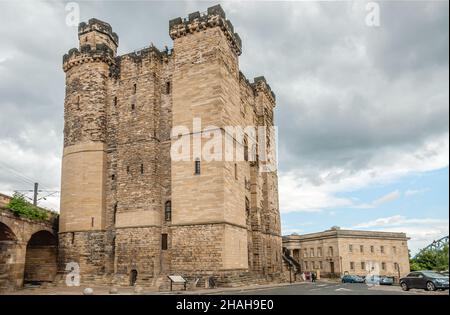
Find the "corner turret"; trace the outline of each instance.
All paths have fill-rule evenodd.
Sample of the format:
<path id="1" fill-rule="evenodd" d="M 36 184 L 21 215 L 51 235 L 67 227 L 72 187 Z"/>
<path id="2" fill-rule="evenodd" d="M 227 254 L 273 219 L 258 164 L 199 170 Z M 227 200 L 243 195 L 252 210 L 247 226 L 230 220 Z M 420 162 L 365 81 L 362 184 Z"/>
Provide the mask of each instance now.
<path id="1" fill-rule="evenodd" d="M 68 53 L 63 56 L 63 68 L 66 73 L 72 66 L 85 62 L 98 61 L 102 61 L 110 65 L 114 64 L 114 59 L 116 55 L 119 40 L 117 34 L 113 32 L 111 27 L 108 23 L 92 18 L 87 23 L 83 22 L 80 23 L 78 28 L 79 48 L 72 48 Z"/>

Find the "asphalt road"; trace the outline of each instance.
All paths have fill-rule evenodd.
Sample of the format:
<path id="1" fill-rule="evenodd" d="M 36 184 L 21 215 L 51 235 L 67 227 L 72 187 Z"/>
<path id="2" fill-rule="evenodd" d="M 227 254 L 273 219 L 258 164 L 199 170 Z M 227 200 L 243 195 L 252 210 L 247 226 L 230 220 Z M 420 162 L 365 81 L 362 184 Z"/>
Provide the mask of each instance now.
<path id="1" fill-rule="evenodd" d="M 422 290 L 411 290 L 407 292 L 402 291 L 400 287 L 396 286 L 378 286 L 370 287 L 365 284 L 355 284 L 345 283 L 347 284 L 337 283 L 318 282 L 316 283 L 303 283 L 286 286 L 271 288 L 248 290 L 239 292 L 221 293 L 224 294 L 251 295 L 412 295 L 448 295 L 450 291 L 443 291 L 429 292 Z"/>

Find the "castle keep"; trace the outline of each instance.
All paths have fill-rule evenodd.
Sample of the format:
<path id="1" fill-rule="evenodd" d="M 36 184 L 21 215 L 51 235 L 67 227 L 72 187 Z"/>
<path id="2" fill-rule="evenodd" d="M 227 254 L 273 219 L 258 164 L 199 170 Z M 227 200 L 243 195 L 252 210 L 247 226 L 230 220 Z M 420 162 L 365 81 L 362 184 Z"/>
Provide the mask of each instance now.
<path id="1" fill-rule="evenodd" d="M 282 264 L 277 172 L 261 172 L 261 161 L 198 160 L 191 149 L 183 161 L 171 160 L 171 146 L 181 135 L 171 135 L 172 126 L 191 126 L 194 118 L 200 118 L 203 126 L 216 126 L 219 133 L 232 139 L 234 146 L 248 148 L 247 141 L 228 135 L 225 126 L 273 126 L 274 94 L 262 76 L 250 83 L 238 69 L 242 42 L 220 6 L 213 6 L 205 13 L 193 12 L 186 18 L 177 18 L 169 21 L 169 33 L 173 41 L 173 49 L 161 51 L 152 46 L 121 56 L 116 55 L 120 40 L 109 24 L 95 19 L 78 25 L 79 48 L 72 49 L 63 57 L 63 68 L 66 74 L 65 118 L 59 235 L 59 273 L 64 272 L 67 262 L 79 263 L 82 282 L 155 285 L 169 274 L 179 274 L 192 279 L 213 276 L 221 283 L 256 279 L 273 281 L 280 276 Z M 275 142 L 267 140 L 267 145 L 274 147 Z"/>

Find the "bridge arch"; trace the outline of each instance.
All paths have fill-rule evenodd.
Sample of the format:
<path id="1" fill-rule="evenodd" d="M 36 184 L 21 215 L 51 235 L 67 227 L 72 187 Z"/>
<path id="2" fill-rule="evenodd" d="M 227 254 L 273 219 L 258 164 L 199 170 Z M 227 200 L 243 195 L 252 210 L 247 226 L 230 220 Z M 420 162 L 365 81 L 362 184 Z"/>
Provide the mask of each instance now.
<path id="1" fill-rule="evenodd" d="M 24 283 L 34 283 L 53 282 L 57 272 L 57 238 L 53 233 L 47 230 L 40 230 L 32 234 L 26 246 L 26 251 L 24 273 Z"/>
<path id="2" fill-rule="evenodd" d="M 0 222 L 0 290 L 9 290 L 21 285 L 21 271 L 24 265 L 20 263 L 21 257 L 21 247 L 17 236 L 14 232 L 9 226 L 4 223 Z"/>

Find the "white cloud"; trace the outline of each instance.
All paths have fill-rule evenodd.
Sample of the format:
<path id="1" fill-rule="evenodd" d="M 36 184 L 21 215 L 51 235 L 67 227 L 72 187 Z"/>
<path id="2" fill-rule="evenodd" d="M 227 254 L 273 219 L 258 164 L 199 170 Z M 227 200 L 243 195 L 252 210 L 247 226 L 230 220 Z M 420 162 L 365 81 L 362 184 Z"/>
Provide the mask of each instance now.
<path id="1" fill-rule="evenodd" d="M 415 189 L 407 190 L 404 192 L 405 196 L 412 196 L 422 194 L 430 190 L 429 188 L 424 188 L 422 189 Z"/>
<path id="2" fill-rule="evenodd" d="M 297 169 L 286 172 L 280 172 L 279 176 L 280 196 L 280 208 L 282 212 L 298 212 L 317 211 L 339 207 L 374 207 L 393 200 L 401 196 L 399 191 L 392 192 L 376 200 L 371 204 L 359 204 L 355 199 L 339 197 L 339 193 L 348 193 L 374 185 L 386 184 L 399 179 L 407 175 L 429 171 L 448 167 L 449 159 L 449 133 L 429 140 L 414 150 L 409 150 L 402 148 L 391 148 L 373 158 L 367 168 L 356 171 L 349 169 L 339 168 L 317 170 L 303 169 Z"/>

